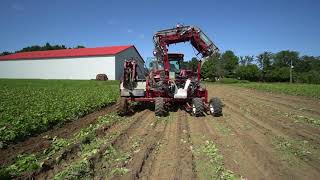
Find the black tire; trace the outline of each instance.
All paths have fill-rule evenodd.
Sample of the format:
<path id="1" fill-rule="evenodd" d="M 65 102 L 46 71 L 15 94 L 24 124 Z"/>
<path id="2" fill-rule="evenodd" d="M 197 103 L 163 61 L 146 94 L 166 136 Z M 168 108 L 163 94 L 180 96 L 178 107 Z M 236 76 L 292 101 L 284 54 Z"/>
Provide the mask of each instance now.
<path id="1" fill-rule="evenodd" d="M 128 102 L 126 98 L 125 97 L 121 97 L 121 98 L 117 105 L 117 111 L 118 115 L 123 116 L 127 114 L 128 114 Z"/>
<path id="2" fill-rule="evenodd" d="M 164 98 L 158 97 L 156 98 L 155 99 L 155 115 L 158 116 L 164 116 L 166 113 L 165 107 L 165 103 L 163 99 Z"/>
<path id="3" fill-rule="evenodd" d="M 222 108 L 223 106 L 221 101 L 218 97 L 214 97 L 210 100 L 209 105 L 209 110 L 211 114 L 212 115 L 216 117 L 222 116 Z"/>
<path id="4" fill-rule="evenodd" d="M 192 114 L 197 117 L 202 116 L 204 112 L 204 107 L 203 100 L 200 98 L 193 98 L 192 101 Z"/>

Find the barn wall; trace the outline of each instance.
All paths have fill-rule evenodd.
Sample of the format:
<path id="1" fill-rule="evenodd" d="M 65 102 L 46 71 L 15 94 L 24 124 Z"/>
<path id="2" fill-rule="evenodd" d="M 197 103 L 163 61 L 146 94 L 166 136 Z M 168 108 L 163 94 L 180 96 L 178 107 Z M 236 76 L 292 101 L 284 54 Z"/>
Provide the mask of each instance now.
<path id="1" fill-rule="evenodd" d="M 107 74 L 109 79 L 114 80 L 115 78 L 115 56 L 106 56 L 104 57 L 86 57 L 66 58 L 52 59 L 30 60 L 18 60 L 0 61 L 0 78 L 6 78 L 29 79 L 91 79 L 95 79 L 96 75 L 100 73 Z"/>
<path id="2" fill-rule="evenodd" d="M 116 55 L 116 63 L 115 67 L 116 71 L 116 78 L 120 80 L 122 78 L 123 72 L 123 66 L 124 62 L 126 59 L 130 59 L 133 57 L 136 59 L 138 59 L 138 67 L 139 65 L 138 71 L 138 75 L 140 79 L 144 79 L 144 61 L 135 49 L 136 48 L 132 47 Z"/>

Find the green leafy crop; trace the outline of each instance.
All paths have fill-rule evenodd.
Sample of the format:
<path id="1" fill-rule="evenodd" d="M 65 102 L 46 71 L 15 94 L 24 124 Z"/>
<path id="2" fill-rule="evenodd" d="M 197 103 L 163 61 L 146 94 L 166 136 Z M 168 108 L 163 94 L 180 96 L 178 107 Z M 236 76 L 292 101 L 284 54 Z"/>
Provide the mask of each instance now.
<path id="1" fill-rule="evenodd" d="M 118 81 L 106 81 L 108 82 L 94 81 L 66 80 L 12 80 L 2 79 L 0 82 L 0 142 L 4 143 L 17 140 L 22 138 L 48 130 L 54 125 L 61 124 L 67 121 L 74 120 L 93 111 L 116 101 L 119 94 L 118 85 Z"/>

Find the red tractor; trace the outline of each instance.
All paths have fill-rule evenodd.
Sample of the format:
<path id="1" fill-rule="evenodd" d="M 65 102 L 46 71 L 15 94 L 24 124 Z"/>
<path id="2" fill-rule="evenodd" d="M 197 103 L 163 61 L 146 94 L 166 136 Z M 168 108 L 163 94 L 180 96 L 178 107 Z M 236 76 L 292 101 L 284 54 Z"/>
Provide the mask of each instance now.
<path id="1" fill-rule="evenodd" d="M 169 107 L 178 104 L 183 105 L 187 111 L 191 112 L 194 116 L 200 116 L 208 112 L 214 116 L 218 116 L 222 115 L 222 104 L 219 98 L 215 97 L 208 100 L 208 93 L 206 88 L 201 83 L 201 66 L 206 59 L 219 51 L 213 42 L 198 28 L 194 26 L 187 26 L 177 25 L 177 27 L 156 32 L 153 38 L 155 46 L 154 54 L 155 58 L 151 65 L 152 67 L 145 80 L 139 80 L 137 77 L 137 64 L 134 59 L 126 60 L 124 64 L 123 78 L 120 85 L 120 89 L 121 99 L 118 108 L 118 113 L 123 115 L 128 112 L 128 102 L 141 102 L 154 103 L 155 113 L 158 116 L 166 115 Z M 183 61 L 183 54 L 168 53 L 168 48 L 170 44 L 180 43 L 181 42 L 190 42 L 195 49 L 202 55 L 202 60 L 199 60 L 197 67 L 192 70 L 184 69 L 181 65 Z"/>

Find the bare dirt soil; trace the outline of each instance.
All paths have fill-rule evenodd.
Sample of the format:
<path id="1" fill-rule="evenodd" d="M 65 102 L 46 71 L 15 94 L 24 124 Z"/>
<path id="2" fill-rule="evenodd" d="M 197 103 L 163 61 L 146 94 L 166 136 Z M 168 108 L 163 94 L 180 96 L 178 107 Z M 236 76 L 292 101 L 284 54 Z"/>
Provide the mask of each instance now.
<path id="1" fill-rule="evenodd" d="M 320 119 L 320 101 L 315 99 L 271 93 L 224 85 L 214 85 L 208 84 L 209 97 L 219 96 L 224 104 L 223 117 L 213 117 L 209 115 L 202 117 L 194 117 L 180 109 L 170 112 L 169 116 L 159 118 L 155 116 L 153 110 L 145 109 L 135 113 L 131 116 L 125 117 L 126 121 L 118 122 L 98 133 L 97 137 L 111 136 L 103 144 L 95 155 L 89 158 L 89 164 L 86 170 L 81 172 L 88 175 L 91 179 L 179 179 L 183 180 L 192 179 L 212 179 L 211 174 L 218 173 L 204 166 L 208 165 L 202 157 L 200 149 L 211 140 L 215 144 L 219 154 L 222 158 L 222 166 L 217 169 L 223 169 L 242 179 L 319 179 L 320 173 L 320 127 L 313 122 Z M 46 162 L 40 170 L 18 178 L 53 179 L 56 174 L 64 170 L 74 163 L 80 160 L 81 145 L 77 144 L 64 153 L 63 160 Z M 35 142 L 31 139 L 16 145 L 18 147 L 0 151 L 2 158 L 7 152 L 9 155 L 3 162 L 9 161 L 12 156 L 23 151 L 34 152 L 39 151 L 40 145 L 29 146 Z M 113 111 L 114 106 L 97 114 L 101 115 Z M 60 136 L 55 131 L 47 132 Z M 66 125 L 67 129 L 71 129 L 71 125 Z M 62 133 L 62 137 L 68 137 Z"/>

